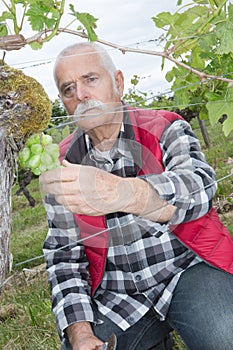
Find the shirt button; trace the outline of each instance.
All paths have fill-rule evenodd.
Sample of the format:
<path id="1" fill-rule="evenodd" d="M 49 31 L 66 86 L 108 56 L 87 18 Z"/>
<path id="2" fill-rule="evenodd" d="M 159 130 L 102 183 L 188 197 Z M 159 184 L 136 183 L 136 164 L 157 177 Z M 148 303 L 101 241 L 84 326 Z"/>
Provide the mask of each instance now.
<path id="1" fill-rule="evenodd" d="M 141 281 L 142 278 L 141 275 L 136 275 L 135 279 L 137 280 L 135 281 Z"/>
<path id="2" fill-rule="evenodd" d="M 134 323 L 134 318 L 130 316 L 126 318 L 126 321 L 131 325 L 135 324 Z"/>

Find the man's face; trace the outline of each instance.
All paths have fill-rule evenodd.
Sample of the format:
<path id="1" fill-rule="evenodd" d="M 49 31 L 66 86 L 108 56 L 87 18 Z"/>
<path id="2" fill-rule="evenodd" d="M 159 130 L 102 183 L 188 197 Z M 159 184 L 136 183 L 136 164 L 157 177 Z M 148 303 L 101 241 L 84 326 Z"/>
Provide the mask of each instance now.
<path id="1" fill-rule="evenodd" d="M 100 64 L 98 55 L 89 50 L 87 51 L 79 51 L 74 55 L 65 57 L 59 61 L 55 72 L 57 77 L 59 92 L 61 98 L 67 111 L 70 115 L 77 114 L 77 124 L 85 129 L 89 129 L 109 121 L 114 117 L 110 110 L 114 110 L 119 106 L 123 90 L 123 76 L 120 71 L 116 71 L 115 76 L 115 85 L 110 75 Z M 96 117 L 86 118 L 91 115 Z"/>

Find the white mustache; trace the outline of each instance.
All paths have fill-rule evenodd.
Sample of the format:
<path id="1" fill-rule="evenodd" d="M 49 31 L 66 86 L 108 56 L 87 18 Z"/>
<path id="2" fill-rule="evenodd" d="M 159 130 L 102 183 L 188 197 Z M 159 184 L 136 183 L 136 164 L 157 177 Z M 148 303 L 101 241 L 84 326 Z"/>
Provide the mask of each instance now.
<path id="1" fill-rule="evenodd" d="M 79 103 L 74 113 L 74 115 L 79 117 L 80 116 L 88 111 L 88 110 L 93 109 L 97 109 L 101 111 L 106 111 L 107 107 L 106 106 L 103 102 L 95 100 L 88 100 L 84 102 Z"/>

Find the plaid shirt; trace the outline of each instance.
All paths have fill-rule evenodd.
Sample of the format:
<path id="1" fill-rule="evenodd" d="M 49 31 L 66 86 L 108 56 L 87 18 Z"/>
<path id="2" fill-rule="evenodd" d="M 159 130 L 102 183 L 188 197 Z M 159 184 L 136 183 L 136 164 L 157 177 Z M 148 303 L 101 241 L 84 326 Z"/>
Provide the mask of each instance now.
<path id="1" fill-rule="evenodd" d="M 116 213 L 105 216 L 110 238 L 105 271 L 102 281 L 93 298 L 90 297 L 90 287 L 88 283 L 88 263 L 84 246 L 80 241 L 80 232 L 75 222 L 73 214 L 56 202 L 54 196 L 48 195 L 45 202 L 49 226 L 49 231 L 44 246 L 44 251 L 52 294 L 53 310 L 56 316 L 57 324 L 60 335 L 64 337 L 64 329 L 72 323 L 80 321 L 101 322 L 93 318 L 92 303 L 97 304 L 100 312 L 108 317 L 120 327 L 125 330 L 136 322 L 153 306 L 163 321 L 166 317 L 175 287 L 183 271 L 202 260 L 188 249 L 169 231 L 168 224 L 161 224 L 130 214 Z M 171 223 L 176 224 L 187 221 L 193 220 L 206 214 L 210 208 L 216 188 L 214 171 L 206 162 L 198 141 L 187 122 L 180 120 L 176 120 L 163 133 L 160 142 L 163 158 L 164 172 L 160 174 L 143 175 L 143 179 L 151 184 L 163 199 L 178 207 Z M 140 163 L 139 152 L 141 145 L 135 144 L 132 126 L 124 121 L 118 139 L 115 145 L 108 154 L 102 154 L 94 149 L 87 135 L 81 135 L 80 144 L 75 136 L 66 158 L 72 162 L 77 162 L 76 155 L 83 152 L 82 164 L 92 165 L 120 176 L 137 176 L 136 165 Z M 77 149 L 81 144 L 83 149 Z M 130 144 L 133 139 L 134 147 Z"/>

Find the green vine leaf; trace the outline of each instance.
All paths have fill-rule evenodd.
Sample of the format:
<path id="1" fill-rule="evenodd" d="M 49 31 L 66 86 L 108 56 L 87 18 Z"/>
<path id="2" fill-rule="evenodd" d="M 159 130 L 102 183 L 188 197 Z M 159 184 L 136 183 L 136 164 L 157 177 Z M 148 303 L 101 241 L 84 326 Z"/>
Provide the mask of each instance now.
<path id="1" fill-rule="evenodd" d="M 167 12 L 163 12 L 156 15 L 153 19 L 155 26 L 164 30 L 165 45 L 164 50 L 173 60 L 177 62 L 171 71 L 166 74 L 166 80 L 172 84 L 171 88 L 174 92 L 174 104 L 178 106 L 189 108 L 198 113 L 201 119 L 209 117 L 211 124 L 217 123 L 222 114 L 227 114 L 228 118 L 223 125 L 223 130 L 226 135 L 233 129 L 233 100 L 232 87 L 223 79 L 233 80 L 233 43 L 232 39 L 233 29 L 233 6 L 232 1 L 224 0 L 192 0 L 187 3 L 182 0 L 177 0 L 177 6 L 180 6 L 174 14 Z M 213 79 L 208 80 L 204 77 L 213 76 Z M 194 69 L 199 73 L 195 74 Z"/>
<path id="2" fill-rule="evenodd" d="M 54 7 L 54 2 L 53 0 L 41 1 L 37 0 L 32 2 L 29 9 L 26 13 L 27 16 L 33 30 L 37 31 L 41 31 L 45 28 L 51 29 L 55 24 L 57 20 L 59 17 L 59 11 L 55 8 Z"/>
<path id="3" fill-rule="evenodd" d="M 4 36 L 8 34 L 8 30 L 6 25 L 4 23 L 0 23 L 0 36 Z"/>
<path id="4" fill-rule="evenodd" d="M 172 69 L 166 73 L 165 77 L 168 82 L 171 83 L 175 77 L 175 73 L 176 73 L 174 68 Z"/>
<path id="5" fill-rule="evenodd" d="M 172 25 L 175 21 L 175 16 L 173 15 L 169 12 L 163 12 L 159 14 L 155 17 L 152 17 L 153 22 L 154 22 L 156 27 L 159 28 L 163 28 L 169 25 L 167 24 L 170 23 Z"/>
<path id="6" fill-rule="evenodd" d="M 208 112 L 206 108 L 206 106 L 202 106 L 200 110 L 199 116 L 201 120 L 205 120 L 208 119 Z"/>
<path id="7" fill-rule="evenodd" d="M 224 121 L 223 126 L 223 131 L 226 137 L 229 135 L 232 130 L 232 124 L 233 118 L 231 114 L 231 117 L 227 116 L 229 117 Z"/>
<path id="8" fill-rule="evenodd" d="M 81 23 L 87 31 L 88 36 L 90 41 L 96 41 L 98 38 L 94 30 L 97 26 L 96 27 L 96 22 L 98 19 L 88 13 L 81 13 L 74 10 L 74 7 L 71 3 L 70 6 L 70 10 L 72 11 L 72 15 L 76 17 Z"/>
<path id="9" fill-rule="evenodd" d="M 4 11 L 4 13 L 3 11 L 0 17 L 0 21 L 5 21 L 7 19 L 14 19 L 14 18 L 13 14 L 8 11 Z"/>
<path id="10" fill-rule="evenodd" d="M 218 23 L 216 26 L 216 35 L 220 42 L 220 44 L 216 51 L 217 54 L 225 54 L 232 53 L 233 51 L 233 43 L 232 39 L 233 27 L 233 6 L 231 3 L 228 7 L 228 18 L 223 22 Z"/>
<path id="11" fill-rule="evenodd" d="M 203 70 L 205 67 L 205 63 L 202 57 L 201 56 L 202 52 L 200 48 L 197 46 L 195 46 L 191 52 L 190 57 L 189 59 L 191 64 L 193 68 L 197 68 L 201 70 Z"/>
<path id="12" fill-rule="evenodd" d="M 209 101 L 206 106 L 209 114 L 209 119 L 212 125 L 216 124 L 218 121 L 224 114 L 227 115 L 227 119 L 225 121 L 223 125 L 223 132 L 227 137 L 232 129 L 233 113 L 233 87 L 232 87 L 227 90 L 227 93 L 224 100 L 217 100 Z"/>
<path id="13" fill-rule="evenodd" d="M 42 48 L 43 44 L 38 42 L 32 42 L 29 44 L 33 50 L 38 50 Z"/>

